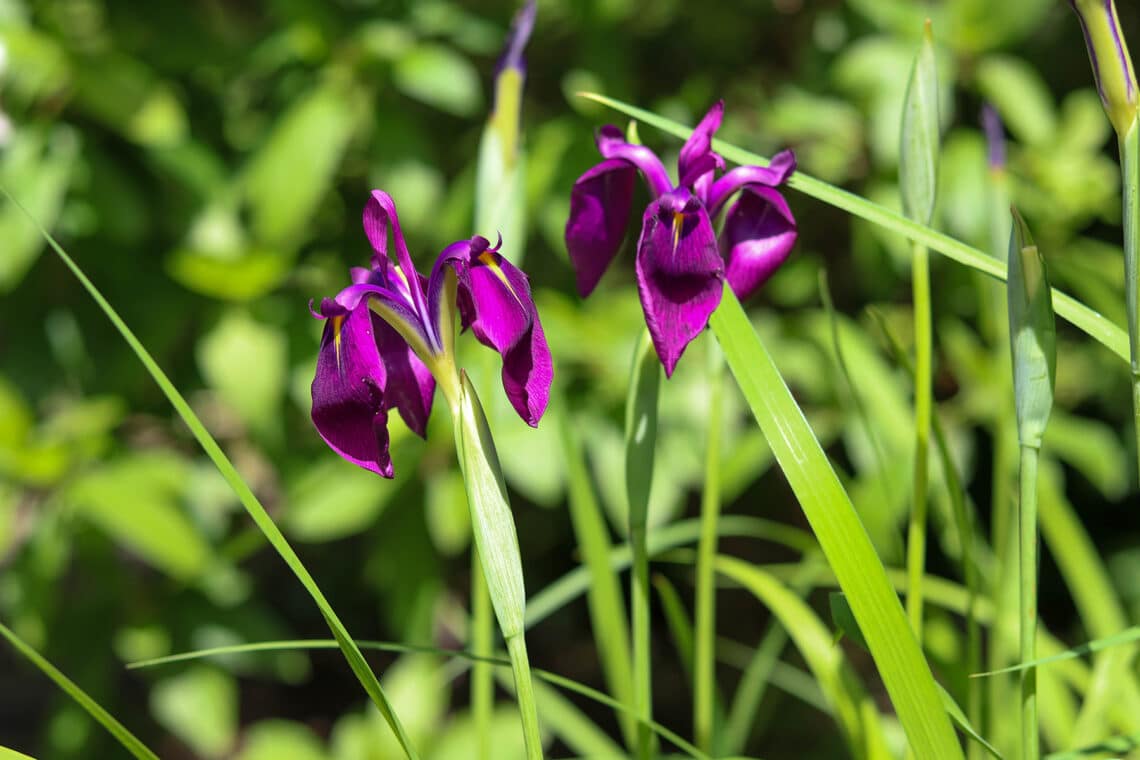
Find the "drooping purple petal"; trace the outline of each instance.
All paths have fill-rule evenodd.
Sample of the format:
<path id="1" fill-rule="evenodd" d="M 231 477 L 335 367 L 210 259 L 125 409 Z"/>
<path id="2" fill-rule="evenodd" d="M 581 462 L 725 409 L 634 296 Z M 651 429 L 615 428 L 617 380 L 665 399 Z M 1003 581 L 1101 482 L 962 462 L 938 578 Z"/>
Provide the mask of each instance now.
<path id="1" fill-rule="evenodd" d="M 726 263 L 726 277 L 735 294 L 742 300 L 748 297 L 768 279 L 789 256 L 798 235 L 795 220 L 785 200 L 777 190 L 759 184 L 744 187 L 737 200 L 726 214 L 719 242 L 721 253 Z"/>
<path id="2" fill-rule="evenodd" d="M 386 408 L 397 408 L 409 429 L 424 438 L 435 392 L 435 381 L 430 371 L 395 329 L 374 315 L 373 326 L 377 346 L 387 374 L 387 383 L 384 389 L 384 404 Z"/>
<path id="3" fill-rule="evenodd" d="M 728 172 L 710 185 L 703 199 L 710 215 L 716 217 L 727 200 L 736 192 L 746 185 L 759 185 L 774 187 L 783 184 L 796 168 L 795 154 L 789 150 L 784 150 L 774 156 L 767 167 L 751 166 L 740 166 Z"/>
<path id="4" fill-rule="evenodd" d="M 367 302 L 362 301 L 352 310 L 347 310 L 329 298 L 321 303 L 321 314 L 326 320 L 317 362 L 316 373 L 311 387 L 312 403 L 311 417 L 320 435 L 333 450 L 348 461 L 389 478 L 394 475 L 388 449 L 387 412 L 384 400 L 384 390 L 388 376 L 374 337 L 378 325 L 383 324 L 368 308 Z"/>
<path id="5" fill-rule="evenodd" d="M 553 375 L 552 360 L 533 300 L 527 276 L 480 237 L 472 238 L 463 256 L 456 245 L 447 250 L 453 252 L 449 260 L 455 268 L 458 280 L 458 304 L 463 328 L 469 328 L 479 341 L 503 355 L 502 380 L 509 400 L 522 419 L 535 427 L 546 408 Z"/>
<path id="6" fill-rule="evenodd" d="M 692 187 L 699 178 L 718 168 L 724 169 L 724 159 L 711 150 L 712 137 L 721 125 L 724 107 L 723 101 L 719 101 L 713 105 L 694 130 L 681 149 L 678 164 L 680 185 Z"/>
<path id="7" fill-rule="evenodd" d="M 724 267 L 710 220 L 702 204 L 687 189 L 681 188 L 653 201 L 645 212 L 636 261 L 636 270 L 640 297 L 649 330 L 666 375 L 670 376 L 687 345 L 704 329 L 721 298 Z"/>
<path id="8" fill-rule="evenodd" d="M 571 192 L 570 212 L 565 231 L 565 239 L 569 255 L 575 270 L 579 294 L 584 298 L 591 293 L 622 244 L 628 224 L 637 169 L 622 159 L 608 159 L 588 170 L 578 179 Z"/>
<path id="9" fill-rule="evenodd" d="M 647 147 L 626 142 L 622 133 L 617 127 L 607 125 L 600 128 L 596 136 L 596 143 L 599 151 L 605 159 L 621 159 L 635 166 L 644 176 L 654 198 L 670 191 L 672 183 L 664 166 L 659 157 Z"/>

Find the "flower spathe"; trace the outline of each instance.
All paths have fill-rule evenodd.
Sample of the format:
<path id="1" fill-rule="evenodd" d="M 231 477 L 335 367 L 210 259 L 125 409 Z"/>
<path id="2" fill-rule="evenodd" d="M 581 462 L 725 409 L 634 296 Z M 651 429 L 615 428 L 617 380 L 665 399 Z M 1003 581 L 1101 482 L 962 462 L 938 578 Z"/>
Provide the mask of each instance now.
<path id="1" fill-rule="evenodd" d="M 565 237 L 581 296 L 589 296 L 624 241 L 638 173 L 644 178 L 652 199 L 644 214 L 635 258 L 638 289 L 650 334 L 667 375 L 671 375 L 686 346 L 703 330 L 720 301 L 723 280 L 727 280 L 737 297 L 746 298 L 764 283 L 789 256 L 797 236 L 796 222 L 786 202 L 776 189 L 795 169 L 795 156 L 788 150 L 775 156 L 768 167 L 742 166 L 726 172 L 723 158 L 712 150 L 711 141 L 723 117 L 723 102 L 718 102 L 709 110 L 682 147 L 678 161 L 678 184 L 673 183 L 659 157 L 646 147 L 627 142 L 618 128 L 606 125 L 597 132 L 596 144 L 604 160 L 584 173 L 574 185 Z M 719 236 L 714 232 L 713 223 L 724 210 L 724 219 Z"/>
<path id="2" fill-rule="evenodd" d="M 524 421 L 535 427 L 546 408 L 553 374 L 551 357 L 526 277 L 481 236 L 455 242 L 440 253 L 426 279 L 415 270 L 402 233 L 393 200 L 382 190 L 374 190 L 364 210 L 363 226 L 374 251 L 370 267 L 351 270 L 352 283 L 333 298 L 324 298 L 314 316 L 326 320 L 312 386 L 312 420 L 323 439 L 344 459 L 389 478 L 394 474 L 388 450 L 387 422 L 389 410 L 396 409 L 412 431 L 424 436 L 437 382 L 454 406 L 459 382 L 453 353 L 454 312 L 458 308 L 461 325 L 503 356 L 502 379 L 509 401 Z M 389 256 L 389 236 L 394 243 L 395 257 Z"/>

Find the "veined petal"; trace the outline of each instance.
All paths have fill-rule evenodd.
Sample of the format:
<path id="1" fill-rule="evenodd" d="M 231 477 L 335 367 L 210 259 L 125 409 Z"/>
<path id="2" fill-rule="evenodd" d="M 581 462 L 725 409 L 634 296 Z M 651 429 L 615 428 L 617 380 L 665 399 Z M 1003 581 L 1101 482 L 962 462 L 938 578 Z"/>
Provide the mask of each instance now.
<path id="1" fill-rule="evenodd" d="M 589 295 L 618 251 L 624 239 L 631 209 L 636 170 L 632 165 L 621 159 L 608 159 L 588 170 L 578 179 L 571 192 L 570 212 L 565 231 L 565 239 L 569 255 L 575 269 L 579 294 L 584 298 Z"/>
<path id="2" fill-rule="evenodd" d="M 622 159 L 640 170 L 648 183 L 651 193 L 655 198 L 672 190 L 672 183 L 664 166 L 659 157 L 647 147 L 626 142 L 622 133 L 617 127 L 607 125 L 600 128 L 596 136 L 596 143 L 599 151 L 605 159 Z"/>
<path id="3" fill-rule="evenodd" d="M 363 211 L 363 225 L 367 236 L 380 261 L 374 261 L 373 269 L 383 269 L 391 290 L 406 291 L 409 304 L 422 323 L 428 324 L 426 299 L 420 277 L 411 259 L 399 222 L 394 202 L 388 194 L 381 190 L 374 190 Z M 390 225 L 397 255 L 394 262 L 387 256 L 388 232 Z M 385 268 L 383 259 L 387 259 L 388 266 Z"/>
<path id="4" fill-rule="evenodd" d="M 538 315 L 534 311 L 530 330 L 510 350 L 503 354 L 502 378 L 506 394 L 513 407 L 523 420 L 533 427 L 537 427 L 538 423 L 546 408 L 553 377 L 553 367 L 551 354 Z"/>
<path id="5" fill-rule="evenodd" d="M 435 352 L 428 327 L 420 316 L 407 301 L 404 294 L 396 292 L 386 286 L 369 283 L 361 283 L 348 286 L 338 293 L 333 301 L 342 308 L 351 311 L 358 309 L 358 304 L 367 301 L 369 306 L 382 316 L 385 322 L 396 330 L 411 347 L 425 356 Z"/>
<path id="6" fill-rule="evenodd" d="M 641 301 L 650 333 L 667 375 L 671 375 L 685 348 L 704 329 L 721 298 L 724 267 L 709 217 L 700 201 L 683 187 L 654 201 L 645 212 L 636 261 L 636 270 Z"/>
<path id="7" fill-rule="evenodd" d="M 321 313 L 326 319 L 312 387 L 312 420 L 320 435 L 333 450 L 348 461 L 386 477 L 392 477 L 393 469 L 388 450 L 387 412 L 384 400 L 384 390 L 388 377 L 374 335 L 380 320 L 370 312 L 365 301 L 349 311 L 329 298 L 321 303 Z"/>
<path id="8" fill-rule="evenodd" d="M 422 437 L 426 436 L 426 428 L 432 405 L 436 383 L 430 371 L 398 332 L 381 319 L 373 318 L 373 326 L 376 342 L 387 376 L 387 382 L 384 391 L 384 405 L 386 409 L 396 408 L 405 422 L 411 430 Z"/>
<path id="9" fill-rule="evenodd" d="M 751 166 L 741 166 L 730 171 L 710 185 L 704 198 L 706 206 L 711 217 L 716 217 L 727 200 L 736 192 L 746 185 L 759 185 L 774 187 L 784 183 L 797 167 L 794 152 L 785 150 L 774 156 L 767 167 Z"/>
<path id="10" fill-rule="evenodd" d="M 723 158 L 711 150 L 712 137 L 721 125 L 724 107 L 723 100 L 714 104 L 696 127 L 681 149 L 678 164 L 680 185 L 692 187 L 699 178 L 718 168 L 723 169 L 725 164 Z"/>
<path id="11" fill-rule="evenodd" d="M 726 277 L 735 294 L 742 300 L 748 297 L 768 279 L 789 256 L 798 234 L 795 220 L 785 200 L 779 192 L 772 188 L 758 185 L 744 187 L 735 203 L 726 214 L 720 238 L 720 251 L 726 263 Z"/>

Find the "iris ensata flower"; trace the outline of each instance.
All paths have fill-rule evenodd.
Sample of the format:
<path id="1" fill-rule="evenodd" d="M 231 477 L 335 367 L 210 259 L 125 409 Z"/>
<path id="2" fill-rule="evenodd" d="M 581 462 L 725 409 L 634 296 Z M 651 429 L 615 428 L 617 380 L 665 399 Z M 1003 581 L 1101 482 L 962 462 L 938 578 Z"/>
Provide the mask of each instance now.
<path id="1" fill-rule="evenodd" d="M 597 132 L 596 144 L 604 160 L 584 173 L 574 185 L 565 236 L 581 296 L 589 296 L 624 241 L 638 171 L 646 181 L 652 200 L 645 211 L 636 256 L 636 273 L 641 302 L 653 343 L 667 375 L 671 375 L 686 346 L 707 326 L 709 317 L 719 304 L 725 278 L 739 298 L 744 299 L 765 282 L 788 257 L 797 236 L 795 219 L 777 189 L 795 169 L 795 156 L 788 150 L 775 155 L 768 167 L 743 166 L 724 172 L 725 160 L 711 149 L 711 141 L 723 117 L 723 101 L 712 107 L 680 150 L 678 183 L 672 182 L 660 158 L 646 147 L 627 142 L 618 128 L 606 125 Z M 713 221 L 727 207 L 719 236 L 714 232 Z"/>
<path id="2" fill-rule="evenodd" d="M 428 278 L 415 270 L 402 233 L 392 197 L 375 189 L 363 212 L 363 226 L 374 251 L 369 268 L 352 268 L 352 283 L 333 298 L 324 298 L 314 316 L 326 320 L 312 387 L 312 420 L 323 439 L 344 459 L 389 478 L 394 473 L 388 449 L 388 410 L 397 409 L 410 429 L 424 436 L 437 382 L 453 409 L 458 406 L 460 382 L 454 351 L 454 316 L 457 308 L 462 326 L 503 356 L 502 379 L 509 401 L 524 421 L 535 427 L 546 408 L 553 373 L 551 357 L 525 275 L 480 236 L 451 244 L 439 254 Z M 394 242 L 395 258 L 389 257 L 389 231 Z"/>

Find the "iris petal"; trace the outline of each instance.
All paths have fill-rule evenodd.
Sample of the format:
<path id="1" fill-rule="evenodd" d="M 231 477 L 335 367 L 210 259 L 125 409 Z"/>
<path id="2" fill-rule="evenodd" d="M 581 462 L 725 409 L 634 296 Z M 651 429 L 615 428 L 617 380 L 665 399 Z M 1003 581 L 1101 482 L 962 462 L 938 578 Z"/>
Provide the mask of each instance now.
<path id="1" fill-rule="evenodd" d="M 438 350 L 439 346 L 431 326 L 421 277 L 417 273 L 403 236 L 394 202 L 388 194 L 381 190 L 373 190 L 363 212 L 363 225 L 368 238 L 379 259 L 373 262 L 373 269 L 383 271 L 391 290 L 405 294 L 411 308 L 423 325 L 433 349 Z M 388 231 L 390 225 L 397 256 L 393 263 L 387 255 Z M 385 267 L 385 258 L 391 266 Z"/>
<path id="2" fill-rule="evenodd" d="M 712 137 L 721 125 L 724 107 L 723 101 L 718 101 L 710 109 L 693 131 L 681 149 L 678 162 L 680 185 L 692 187 L 699 178 L 717 169 L 723 169 L 725 165 L 722 157 L 712 151 L 711 144 Z"/>
<path id="3" fill-rule="evenodd" d="M 682 188 L 666 195 L 651 204 L 645 212 L 636 263 L 639 292 L 649 331 L 666 372 L 670 376 L 687 345 L 703 330 L 721 298 L 724 269 L 711 222 L 702 204 L 687 190 Z"/>
<path id="4" fill-rule="evenodd" d="M 584 173 L 576 182 L 571 193 L 570 212 L 565 231 L 565 238 L 569 255 L 575 269 L 579 294 L 584 298 L 589 295 L 618 251 L 624 239 L 631 209 L 636 172 L 633 166 L 621 159 L 607 159 Z"/>
<path id="5" fill-rule="evenodd" d="M 628 143 L 619 129 L 609 124 L 599 129 L 596 138 L 597 148 L 605 159 L 621 159 L 636 167 L 644 176 L 654 198 L 671 191 L 672 183 L 664 166 L 659 157 L 647 147 Z"/>
<path id="6" fill-rule="evenodd" d="M 726 214 L 720 240 L 720 249 L 727 265 L 726 277 L 735 294 L 742 300 L 748 297 L 768 279 L 789 256 L 798 234 L 795 220 L 784 198 L 775 189 L 758 185 L 744 187 L 739 197 Z"/>
<path id="7" fill-rule="evenodd" d="M 553 374 L 552 359 L 531 293 L 529 282 L 525 274 L 506 259 L 495 249 L 489 248 L 486 239 L 477 237 L 472 240 L 465 257 L 454 255 L 450 260 L 458 275 L 458 302 L 463 328 L 469 328 L 479 341 L 503 355 L 502 381 L 509 400 L 522 419 L 535 427 L 547 407 Z"/>
<path id="8" fill-rule="evenodd" d="M 774 187 L 784 183 L 796 169 L 796 161 L 793 151 L 785 150 L 774 156 L 767 167 L 751 166 L 741 166 L 729 171 L 710 185 L 704 199 L 710 215 L 715 218 L 727 200 L 736 192 L 746 185 L 759 185 Z"/>
<path id="9" fill-rule="evenodd" d="M 435 392 L 435 381 L 429 369 L 411 349 L 406 340 L 383 320 L 374 318 L 373 325 L 375 336 L 381 359 L 387 374 L 384 398 L 386 408 L 397 408 L 409 429 L 424 438 Z"/>
<path id="10" fill-rule="evenodd" d="M 312 388 L 312 419 L 319 433 L 332 449 L 348 461 L 386 477 L 392 477 L 393 471 L 388 449 L 387 410 L 384 401 L 384 390 L 388 376 L 374 337 L 377 326 L 382 324 L 363 301 L 350 311 L 327 298 L 321 305 L 321 313 L 326 319 Z"/>

